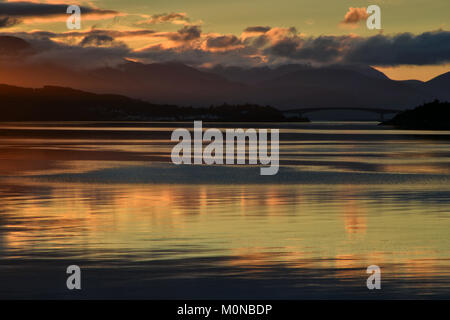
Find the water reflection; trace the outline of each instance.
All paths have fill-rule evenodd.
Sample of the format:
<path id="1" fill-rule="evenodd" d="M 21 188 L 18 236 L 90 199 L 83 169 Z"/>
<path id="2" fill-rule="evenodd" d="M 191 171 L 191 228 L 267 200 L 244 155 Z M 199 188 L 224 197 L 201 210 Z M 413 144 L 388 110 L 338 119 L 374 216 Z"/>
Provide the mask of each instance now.
<path id="1" fill-rule="evenodd" d="M 81 297 L 164 298 L 314 298 L 327 297 L 372 298 L 365 286 L 367 265 L 381 265 L 383 272 L 383 291 L 376 297 L 448 297 L 450 291 L 449 220 L 450 187 L 448 178 L 450 143 L 446 140 L 431 140 L 425 145 L 393 132 L 391 138 L 366 142 L 356 131 L 351 139 L 331 146 L 320 140 L 301 141 L 302 132 L 283 143 L 293 162 L 285 164 L 278 180 L 256 183 L 243 168 L 212 168 L 219 174 L 199 177 L 199 172 L 209 172 L 210 168 L 172 168 L 165 159 L 171 147 L 159 135 L 153 140 L 135 133 L 129 143 L 123 140 L 57 139 L 46 144 L 31 135 L 24 141 L 25 129 L 21 137 L 5 139 L 0 144 L 0 232 L 0 297 L 70 297 L 64 289 L 65 266 L 71 263 L 79 264 L 86 272 L 86 286 Z M 224 182 L 215 178 L 239 173 Z M 373 124 L 367 124 L 366 131 L 377 131 Z M 137 171 L 141 179 L 136 179 L 128 173 Z M 321 130 L 322 123 L 316 129 L 309 124 L 308 131 Z M 337 129 L 331 125 L 321 136 Z M 354 180 L 355 171 L 362 179 Z M 346 167 L 338 161 L 349 161 Z M 313 179 L 308 175 L 321 173 Z M 369 171 L 367 164 L 375 164 Z"/>

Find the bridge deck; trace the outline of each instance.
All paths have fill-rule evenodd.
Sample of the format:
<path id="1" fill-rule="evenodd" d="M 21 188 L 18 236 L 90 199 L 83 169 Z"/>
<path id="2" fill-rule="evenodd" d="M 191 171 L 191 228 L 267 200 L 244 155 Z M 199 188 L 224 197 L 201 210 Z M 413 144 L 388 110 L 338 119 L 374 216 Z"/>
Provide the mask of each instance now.
<path id="1" fill-rule="evenodd" d="M 284 113 L 305 113 L 319 111 L 325 111 L 342 110 L 346 110 L 365 111 L 372 112 L 380 114 L 393 113 L 397 113 L 403 110 L 394 109 L 380 108 L 375 108 L 353 107 L 318 107 L 316 108 L 304 108 L 285 110 L 281 111 Z"/>

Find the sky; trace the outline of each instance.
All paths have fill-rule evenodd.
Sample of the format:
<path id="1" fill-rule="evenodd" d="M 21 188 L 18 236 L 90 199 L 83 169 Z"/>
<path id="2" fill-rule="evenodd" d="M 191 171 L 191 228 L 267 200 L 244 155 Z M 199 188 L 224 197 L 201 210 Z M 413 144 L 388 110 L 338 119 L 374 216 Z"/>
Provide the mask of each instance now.
<path id="1" fill-rule="evenodd" d="M 46 53 L 47 58 L 61 58 L 62 49 L 69 59 L 72 55 L 114 63 L 124 57 L 135 61 L 150 62 L 176 60 L 190 64 L 206 67 L 216 64 L 245 66 L 274 65 L 288 63 L 309 63 L 318 65 L 336 63 L 359 63 L 371 65 L 394 79 L 412 79 L 427 80 L 450 70 L 450 0 L 373 0 L 369 1 L 303 0 L 229 0 L 225 1 L 209 0 L 117 0 L 67 1 L 54 0 L 40 1 L 15 1 L 0 0 L 0 33 L 17 36 L 35 42 L 37 46 L 51 48 L 55 54 Z M 67 6 L 74 4 L 82 6 L 81 30 L 68 30 L 66 24 L 67 15 L 64 11 Z M 369 30 L 366 26 L 366 6 L 377 4 L 381 9 L 381 30 Z"/>

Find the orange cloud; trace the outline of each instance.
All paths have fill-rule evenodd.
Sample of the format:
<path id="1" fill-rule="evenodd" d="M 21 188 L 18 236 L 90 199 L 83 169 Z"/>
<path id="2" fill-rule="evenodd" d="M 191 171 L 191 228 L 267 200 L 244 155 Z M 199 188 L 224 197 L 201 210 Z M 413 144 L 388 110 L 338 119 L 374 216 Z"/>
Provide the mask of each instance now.
<path id="1" fill-rule="evenodd" d="M 344 20 L 340 23 L 343 24 L 354 24 L 352 25 L 359 23 L 359 22 L 367 19 L 368 18 L 368 14 L 366 10 L 366 8 L 356 8 L 350 7 L 346 14 L 345 13 Z"/>

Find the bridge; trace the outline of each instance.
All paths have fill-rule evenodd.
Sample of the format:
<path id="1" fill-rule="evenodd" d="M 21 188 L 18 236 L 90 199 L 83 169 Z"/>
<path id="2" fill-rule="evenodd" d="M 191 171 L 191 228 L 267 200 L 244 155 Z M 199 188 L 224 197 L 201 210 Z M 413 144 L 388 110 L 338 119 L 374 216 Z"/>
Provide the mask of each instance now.
<path id="1" fill-rule="evenodd" d="M 378 114 L 380 117 L 380 121 L 384 121 L 384 116 L 387 114 L 395 114 L 401 111 L 397 109 L 379 108 L 357 107 L 319 107 L 315 108 L 309 107 L 311 108 L 301 108 L 297 109 L 283 110 L 283 114 L 296 114 L 301 117 L 307 113 L 320 111 L 341 110 L 350 110 L 370 112 Z"/>

